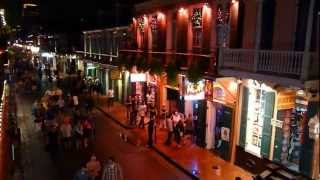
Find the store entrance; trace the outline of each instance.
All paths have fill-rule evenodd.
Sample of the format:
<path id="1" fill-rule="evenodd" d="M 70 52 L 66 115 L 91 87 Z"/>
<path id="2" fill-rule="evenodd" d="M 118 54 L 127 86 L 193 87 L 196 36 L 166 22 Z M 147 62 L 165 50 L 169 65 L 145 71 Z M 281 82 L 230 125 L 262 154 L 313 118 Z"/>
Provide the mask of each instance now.
<path id="1" fill-rule="evenodd" d="M 215 151 L 219 154 L 219 156 L 225 160 L 230 160 L 230 152 L 229 154 L 230 146 L 230 142 L 231 126 L 233 115 L 233 109 L 224 105 L 220 104 L 216 104 L 216 113 L 215 138 L 215 143 L 214 147 Z"/>
<path id="2" fill-rule="evenodd" d="M 197 101 L 193 101 L 193 119 L 196 136 L 196 144 L 201 147 L 205 147 L 206 145 L 205 139 L 206 133 L 206 101 L 204 100 L 195 100 Z"/>

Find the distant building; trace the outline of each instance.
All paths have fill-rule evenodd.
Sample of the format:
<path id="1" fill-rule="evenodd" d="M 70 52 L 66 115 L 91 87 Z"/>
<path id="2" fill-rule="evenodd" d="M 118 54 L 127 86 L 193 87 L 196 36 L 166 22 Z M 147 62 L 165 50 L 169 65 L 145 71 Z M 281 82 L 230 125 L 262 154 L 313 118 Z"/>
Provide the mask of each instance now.
<path id="1" fill-rule="evenodd" d="M 25 34 L 31 33 L 38 32 L 40 28 L 40 22 L 39 17 L 40 19 L 40 9 L 39 2 L 34 0 L 25 0 L 23 1 L 22 16 L 22 27 L 24 31 Z"/>

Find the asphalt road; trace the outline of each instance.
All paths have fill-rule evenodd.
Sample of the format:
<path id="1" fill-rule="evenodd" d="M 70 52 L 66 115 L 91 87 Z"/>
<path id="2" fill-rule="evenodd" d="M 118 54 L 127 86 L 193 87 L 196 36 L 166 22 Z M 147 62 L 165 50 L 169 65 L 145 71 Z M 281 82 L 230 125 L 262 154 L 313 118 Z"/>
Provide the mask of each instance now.
<path id="1" fill-rule="evenodd" d="M 32 104 L 35 98 L 23 95 L 18 95 L 18 105 L 19 127 L 21 128 L 22 138 L 22 155 L 25 178 L 27 180 L 68 180 L 72 179 L 74 173 L 89 160 L 90 155 L 94 153 L 102 163 L 110 156 L 114 156 L 122 166 L 125 180 L 186 180 L 190 178 L 170 164 L 152 150 L 144 147 L 137 147 L 120 139 L 120 132 L 124 130 L 99 111 L 95 111 L 96 125 L 96 137 L 93 144 L 87 149 L 80 151 L 73 150 L 69 152 L 60 152 L 58 161 L 52 161 L 49 156 L 44 147 L 44 137 L 36 130 L 31 113 Z"/>

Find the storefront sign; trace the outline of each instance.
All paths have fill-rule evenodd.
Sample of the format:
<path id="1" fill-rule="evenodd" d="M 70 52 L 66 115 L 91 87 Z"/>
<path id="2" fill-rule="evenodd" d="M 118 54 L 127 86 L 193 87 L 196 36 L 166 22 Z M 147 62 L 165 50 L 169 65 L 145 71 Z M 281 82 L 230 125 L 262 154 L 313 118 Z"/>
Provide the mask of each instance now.
<path id="1" fill-rule="evenodd" d="M 216 99 L 220 100 L 224 100 L 224 95 L 225 97 L 224 90 L 222 88 L 218 87 L 214 87 L 213 90 L 213 98 Z"/>
<path id="2" fill-rule="evenodd" d="M 208 101 L 212 101 L 213 99 L 213 82 L 209 80 L 205 80 L 205 99 L 210 100 Z"/>
<path id="3" fill-rule="evenodd" d="M 221 130 L 221 139 L 227 142 L 229 142 L 230 138 L 230 129 L 226 127 L 222 127 Z"/>
<path id="4" fill-rule="evenodd" d="M 146 74 L 144 73 L 131 73 L 130 77 L 130 81 L 133 82 L 145 82 L 146 80 Z"/>
<path id="5" fill-rule="evenodd" d="M 292 93 L 279 93 L 277 103 L 277 108 L 278 110 L 285 109 L 290 109 L 295 107 L 295 94 L 294 92 Z"/>
<path id="6" fill-rule="evenodd" d="M 277 127 L 282 128 L 283 126 L 283 121 L 272 119 L 271 121 L 271 125 Z"/>
<path id="7" fill-rule="evenodd" d="M 205 98 L 204 86 L 205 86 L 204 80 L 202 80 L 197 83 L 193 83 L 186 80 L 185 83 L 185 100 L 200 100 Z"/>
<path id="8" fill-rule="evenodd" d="M 110 76 L 111 80 L 117 80 L 121 79 L 121 74 L 120 70 L 116 69 L 110 71 Z"/>

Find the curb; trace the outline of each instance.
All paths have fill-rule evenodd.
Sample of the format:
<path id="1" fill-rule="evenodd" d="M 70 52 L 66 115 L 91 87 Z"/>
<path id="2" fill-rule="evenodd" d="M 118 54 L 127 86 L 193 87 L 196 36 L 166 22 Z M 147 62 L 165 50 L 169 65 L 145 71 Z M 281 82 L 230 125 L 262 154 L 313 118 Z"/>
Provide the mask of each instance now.
<path id="1" fill-rule="evenodd" d="M 178 169 L 191 178 L 191 179 L 198 180 L 201 178 L 191 172 L 187 169 L 182 166 L 173 159 L 154 146 L 152 146 L 151 149 L 152 149 L 164 159 Z M 117 124 L 121 126 L 123 128 L 128 130 L 130 129 L 134 129 L 134 128 L 124 124 L 108 113 L 106 112 L 101 108 L 97 106 L 94 107 L 108 117 Z M 135 145 L 131 138 L 128 138 L 128 142 L 134 145 Z"/>

